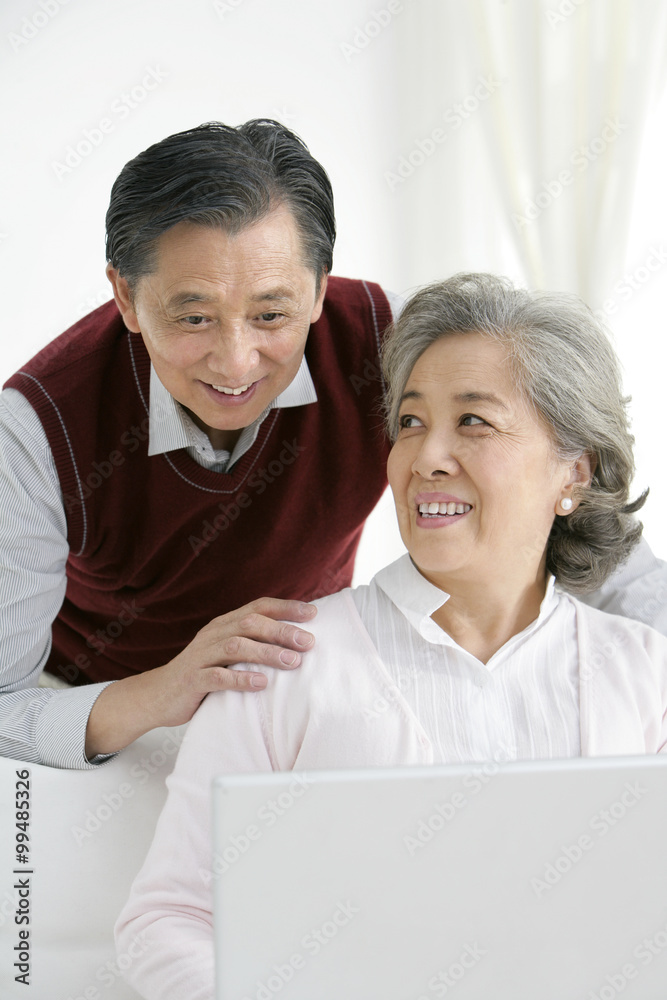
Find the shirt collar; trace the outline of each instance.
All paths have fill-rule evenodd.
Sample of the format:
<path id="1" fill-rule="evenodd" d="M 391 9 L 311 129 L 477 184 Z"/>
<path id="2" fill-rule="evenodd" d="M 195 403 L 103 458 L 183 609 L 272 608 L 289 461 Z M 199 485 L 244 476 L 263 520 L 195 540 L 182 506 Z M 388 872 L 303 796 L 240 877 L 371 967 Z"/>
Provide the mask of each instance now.
<path id="1" fill-rule="evenodd" d="M 149 410 L 149 433 L 148 456 L 160 454 L 192 445 L 192 437 L 187 416 L 180 405 L 163 385 L 151 363 Z M 286 408 L 317 402 L 317 393 L 304 355 L 297 373 L 290 384 L 250 426 L 255 432 L 272 408 Z"/>
<path id="2" fill-rule="evenodd" d="M 453 644 L 454 640 L 432 620 L 431 615 L 449 599 L 449 594 L 432 584 L 421 574 L 412 561 L 410 555 L 406 553 L 393 563 L 383 569 L 375 575 L 374 581 L 384 592 L 401 613 L 408 620 L 424 639 L 430 642 L 443 645 Z M 549 574 L 544 598 L 541 603 L 539 615 L 520 635 L 524 636 L 527 632 L 535 629 L 550 615 L 559 602 L 553 575 Z"/>

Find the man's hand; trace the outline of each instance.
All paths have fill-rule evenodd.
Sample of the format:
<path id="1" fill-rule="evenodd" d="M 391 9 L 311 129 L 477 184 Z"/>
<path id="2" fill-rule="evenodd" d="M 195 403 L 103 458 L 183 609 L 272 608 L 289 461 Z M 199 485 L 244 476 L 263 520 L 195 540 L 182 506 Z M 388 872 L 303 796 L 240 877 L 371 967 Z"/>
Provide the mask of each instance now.
<path id="1" fill-rule="evenodd" d="M 238 610 L 214 619 L 200 631 L 186 648 L 165 666 L 157 669 L 160 676 L 160 687 L 155 707 L 158 719 L 151 728 L 176 725 L 189 721 L 205 695 L 212 691 L 231 689 L 240 690 L 257 690 L 266 686 L 266 676 L 262 673 L 225 669 L 230 665 L 242 662 L 256 663 L 286 669 L 294 668 L 302 662 L 300 654 L 312 646 L 314 639 L 311 634 L 280 620 L 307 621 L 316 613 L 315 607 L 301 602 L 262 598 Z"/>
<path id="2" fill-rule="evenodd" d="M 267 681 L 264 673 L 227 669 L 232 664 L 248 662 L 286 669 L 297 667 L 301 662 L 301 654 L 313 646 L 314 636 L 284 621 L 307 622 L 314 617 L 317 608 L 304 602 L 261 598 L 237 610 L 215 618 L 201 629 L 185 649 L 165 665 L 135 676 L 118 681 L 105 688 L 93 706 L 86 731 L 86 754 L 88 758 L 117 751 L 150 730 L 162 726 L 174 726 L 188 722 L 207 693 L 220 690 L 256 691 L 266 686 Z"/>

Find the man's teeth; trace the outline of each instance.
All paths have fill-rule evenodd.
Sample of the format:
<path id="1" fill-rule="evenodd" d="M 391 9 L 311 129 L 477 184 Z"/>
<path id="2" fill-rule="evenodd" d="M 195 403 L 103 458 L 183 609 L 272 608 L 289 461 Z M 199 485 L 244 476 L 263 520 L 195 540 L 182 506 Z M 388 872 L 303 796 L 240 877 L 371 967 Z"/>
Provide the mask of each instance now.
<path id="1" fill-rule="evenodd" d="M 421 515 L 450 515 L 466 513 L 472 509 L 470 504 L 452 502 L 442 503 L 431 502 L 419 504 L 418 508 Z"/>
<path id="2" fill-rule="evenodd" d="M 250 386 L 252 384 L 250 384 L 234 389 L 228 388 L 223 386 L 213 385 L 212 387 L 219 392 L 230 395 L 239 395 L 246 391 Z"/>

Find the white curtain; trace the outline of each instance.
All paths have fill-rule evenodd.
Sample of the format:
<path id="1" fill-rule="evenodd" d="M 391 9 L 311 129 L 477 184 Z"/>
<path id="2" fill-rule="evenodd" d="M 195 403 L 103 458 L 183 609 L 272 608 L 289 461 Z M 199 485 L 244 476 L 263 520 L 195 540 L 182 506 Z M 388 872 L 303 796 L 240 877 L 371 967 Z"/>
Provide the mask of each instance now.
<path id="1" fill-rule="evenodd" d="M 399 42 L 402 89 L 397 166 L 406 176 L 399 182 L 385 175 L 398 196 L 411 280 L 416 284 L 465 268 L 506 272 L 527 285 L 578 292 L 594 309 L 600 307 L 610 282 L 623 266 L 639 155 L 647 120 L 666 76 L 667 2 L 654 0 L 421 0 L 410 5 L 407 27 Z M 421 175 L 414 183 L 409 167 Z"/>

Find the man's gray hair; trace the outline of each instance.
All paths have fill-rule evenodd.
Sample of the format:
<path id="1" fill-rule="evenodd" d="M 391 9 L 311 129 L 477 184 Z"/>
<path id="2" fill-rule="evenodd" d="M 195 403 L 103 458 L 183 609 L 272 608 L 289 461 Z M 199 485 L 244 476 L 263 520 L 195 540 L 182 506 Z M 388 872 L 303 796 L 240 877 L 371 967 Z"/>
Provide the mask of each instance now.
<path id="1" fill-rule="evenodd" d="M 304 264 L 314 272 L 318 291 L 322 279 L 331 269 L 336 230 L 332 188 L 326 172 L 297 135 L 275 120 L 256 118 L 236 128 L 214 121 L 170 136 L 149 147 L 127 163 L 113 185 L 107 217 L 107 260 L 121 273 L 133 293 L 140 278 L 156 270 L 159 237 L 178 223 L 187 221 L 202 226 L 220 228 L 231 236 L 268 215 L 269 211 L 283 203 L 291 211 L 300 234 Z"/>
<path id="2" fill-rule="evenodd" d="M 564 588 L 577 594 L 597 590 L 612 571 L 625 560 L 640 537 L 643 527 L 632 515 L 644 505 L 648 490 L 632 503 L 628 496 L 634 471 L 633 438 L 628 427 L 627 402 L 622 393 L 619 363 L 608 337 L 590 309 L 576 295 L 515 289 L 509 280 L 487 274 L 463 273 L 421 289 L 409 300 L 387 336 L 383 352 L 383 372 L 387 385 L 386 417 L 391 440 L 397 437 L 400 401 L 414 364 L 431 344 L 445 336 L 475 331 L 505 344 L 518 388 L 550 429 L 556 456 L 572 463 L 585 452 L 594 457 L 596 464 L 591 486 L 576 486 L 572 494 L 580 503 L 569 516 L 556 516 L 547 545 L 547 568 Z"/>

